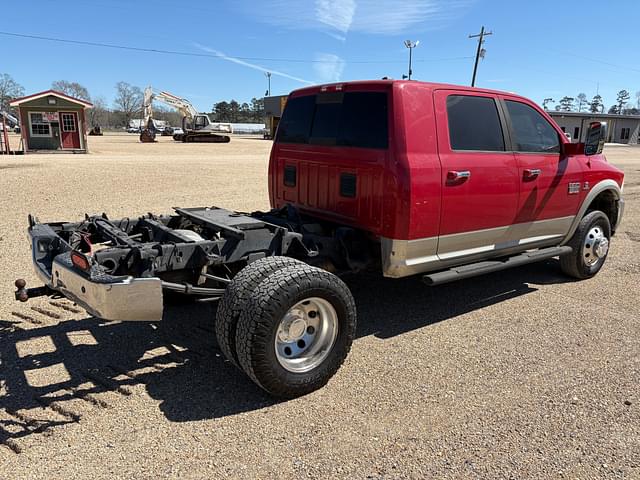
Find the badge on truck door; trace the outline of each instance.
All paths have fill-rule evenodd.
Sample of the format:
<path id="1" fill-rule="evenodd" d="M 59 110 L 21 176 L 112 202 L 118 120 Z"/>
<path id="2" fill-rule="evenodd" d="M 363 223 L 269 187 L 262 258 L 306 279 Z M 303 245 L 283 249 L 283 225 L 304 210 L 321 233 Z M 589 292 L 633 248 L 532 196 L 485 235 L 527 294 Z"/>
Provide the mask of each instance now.
<path id="1" fill-rule="evenodd" d="M 581 183 L 579 182 L 570 182 L 568 185 L 568 193 L 571 194 L 578 194 L 580 191 L 581 187 Z"/>

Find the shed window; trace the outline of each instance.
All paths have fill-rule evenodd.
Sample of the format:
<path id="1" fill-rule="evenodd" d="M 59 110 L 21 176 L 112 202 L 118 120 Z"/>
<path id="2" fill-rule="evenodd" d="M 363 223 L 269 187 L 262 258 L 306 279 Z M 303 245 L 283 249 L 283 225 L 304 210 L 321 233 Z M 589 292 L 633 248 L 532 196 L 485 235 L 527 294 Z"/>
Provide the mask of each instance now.
<path id="1" fill-rule="evenodd" d="M 35 137 L 51 137 L 51 131 L 50 124 L 47 122 L 45 120 L 42 112 L 30 112 L 29 115 L 30 121 L 31 135 Z"/>

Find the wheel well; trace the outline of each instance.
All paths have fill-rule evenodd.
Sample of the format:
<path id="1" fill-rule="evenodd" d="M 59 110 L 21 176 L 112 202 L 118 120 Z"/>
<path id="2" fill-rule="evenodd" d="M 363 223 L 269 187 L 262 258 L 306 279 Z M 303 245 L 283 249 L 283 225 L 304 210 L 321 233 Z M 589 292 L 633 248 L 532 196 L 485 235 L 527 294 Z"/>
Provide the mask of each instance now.
<path id="1" fill-rule="evenodd" d="M 608 218 L 613 232 L 615 229 L 618 216 L 618 198 L 616 193 L 612 190 L 605 190 L 597 195 L 595 199 L 588 206 L 586 213 L 593 211 L 602 211 Z"/>

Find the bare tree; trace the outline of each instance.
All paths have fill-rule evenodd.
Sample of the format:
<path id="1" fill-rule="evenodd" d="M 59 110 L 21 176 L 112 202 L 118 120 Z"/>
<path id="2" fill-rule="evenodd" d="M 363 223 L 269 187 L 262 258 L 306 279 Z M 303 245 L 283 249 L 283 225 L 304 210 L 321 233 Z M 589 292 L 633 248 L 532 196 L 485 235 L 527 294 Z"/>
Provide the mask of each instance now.
<path id="1" fill-rule="evenodd" d="M 131 119 L 142 110 L 142 105 L 143 95 L 140 88 L 121 81 L 116 84 L 116 96 L 114 102 L 114 107 L 121 112 L 123 117 L 125 126 L 128 126 Z"/>
<path id="2" fill-rule="evenodd" d="M 88 101 L 92 100 L 86 87 L 76 82 L 71 82 L 64 80 L 59 80 L 52 82 L 52 89 L 59 91 L 73 97 L 84 100 Z"/>
<path id="3" fill-rule="evenodd" d="M 104 126 L 108 125 L 109 115 L 105 99 L 102 97 L 98 97 L 93 100 L 93 108 L 88 110 L 88 114 L 91 127 L 100 126 L 104 127 Z"/>
<path id="4" fill-rule="evenodd" d="M 168 108 L 162 105 L 158 104 L 153 106 L 153 115 L 154 119 L 166 121 L 169 125 L 176 126 L 182 126 L 182 115 L 178 112 L 173 109 Z"/>
<path id="5" fill-rule="evenodd" d="M 14 81 L 10 75 L 4 73 L 0 75 L 0 110 L 5 111 L 9 111 L 9 102 L 14 99 L 20 97 L 24 95 L 24 89 L 21 85 Z"/>

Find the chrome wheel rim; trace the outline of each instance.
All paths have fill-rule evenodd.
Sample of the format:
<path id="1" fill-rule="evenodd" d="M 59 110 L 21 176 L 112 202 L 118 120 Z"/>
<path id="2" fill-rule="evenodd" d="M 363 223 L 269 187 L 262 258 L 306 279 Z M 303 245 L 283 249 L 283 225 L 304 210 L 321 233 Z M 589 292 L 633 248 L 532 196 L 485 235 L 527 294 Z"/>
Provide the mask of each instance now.
<path id="1" fill-rule="evenodd" d="M 293 373 L 305 373 L 314 369 L 326 359 L 336 341 L 338 330 L 338 317 L 335 309 L 328 301 L 318 297 L 312 297 L 297 303 L 289 309 L 280 322 L 275 335 L 275 350 L 278 361 L 283 368 Z"/>
<path id="2" fill-rule="evenodd" d="M 609 241 L 605 235 L 601 226 L 595 226 L 589 230 L 589 231 L 585 237 L 583 244 L 582 254 L 585 265 L 592 267 L 606 257 L 609 247 Z"/>

